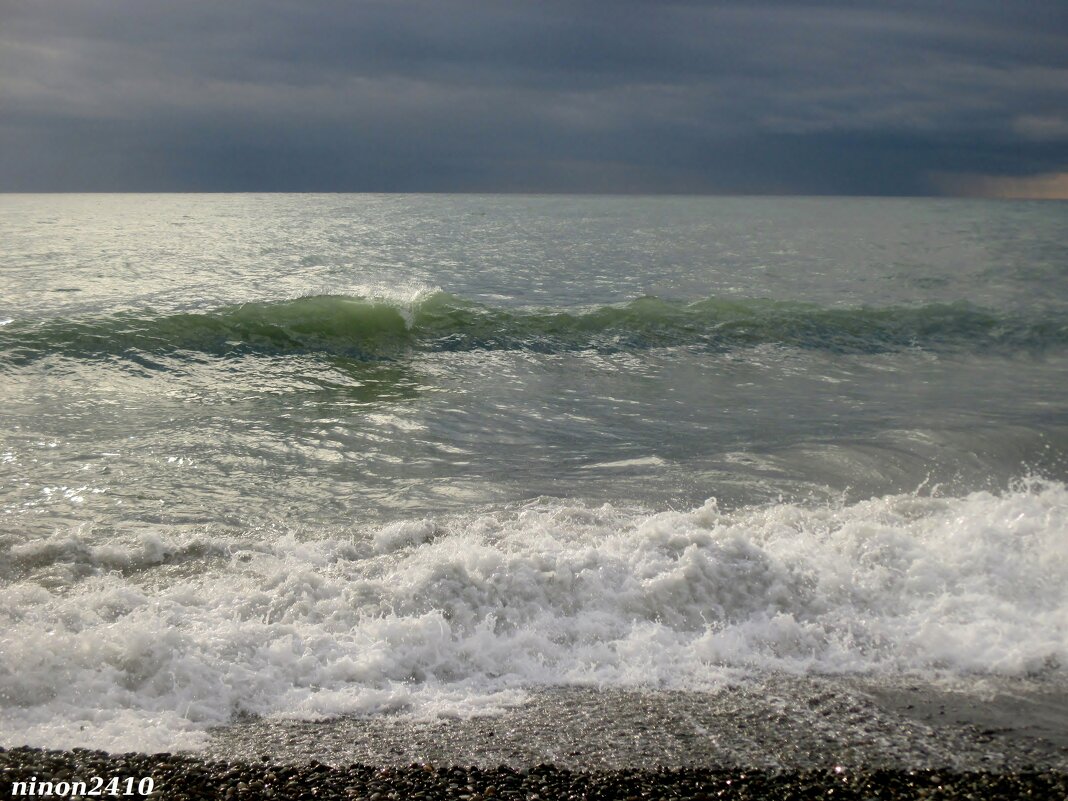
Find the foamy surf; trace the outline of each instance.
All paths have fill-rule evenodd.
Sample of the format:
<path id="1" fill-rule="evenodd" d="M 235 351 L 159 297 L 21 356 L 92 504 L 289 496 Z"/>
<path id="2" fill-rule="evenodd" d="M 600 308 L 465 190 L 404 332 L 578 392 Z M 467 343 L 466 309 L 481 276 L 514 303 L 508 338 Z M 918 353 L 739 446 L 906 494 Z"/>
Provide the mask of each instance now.
<path id="1" fill-rule="evenodd" d="M 1068 655 L 1068 491 L 1062 483 L 1034 481 L 999 494 L 981 492 L 959 497 L 888 496 L 850 505 L 775 504 L 726 512 L 711 501 L 691 511 L 648 512 L 545 501 L 495 511 L 409 520 L 338 536 L 231 537 L 204 531 L 165 530 L 98 542 L 88 530 L 42 542 L 6 541 L 8 568 L 0 594 L 0 739 L 56 747 L 88 745 L 116 750 L 202 748 L 209 728 L 246 714 L 288 719 L 395 711 L 417 716 L 487 714 L 517 704 L 533 686 L 579 686 L 708 689 L 742 673 L 990 675 L 1062 674 Z"/>

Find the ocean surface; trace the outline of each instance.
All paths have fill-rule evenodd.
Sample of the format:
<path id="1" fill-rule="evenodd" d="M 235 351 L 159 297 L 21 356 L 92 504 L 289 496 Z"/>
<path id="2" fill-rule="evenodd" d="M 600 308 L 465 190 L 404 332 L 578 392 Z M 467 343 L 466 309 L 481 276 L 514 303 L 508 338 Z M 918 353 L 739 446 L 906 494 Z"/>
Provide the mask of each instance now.
<path id="1" fill-rule="evenodd" d="M 346 715 L 475 716 L 510 708 L 538 688 L 575 686 L 699 691 L 760 672 L 900 678 L 1031 676 L 1068 687 L 1068 204 L 944 200 L 305 195 L 0 195 L 0 744 L 172 751 L 206 746 L 211 728 L 241 719 L 292 720 Z"/>

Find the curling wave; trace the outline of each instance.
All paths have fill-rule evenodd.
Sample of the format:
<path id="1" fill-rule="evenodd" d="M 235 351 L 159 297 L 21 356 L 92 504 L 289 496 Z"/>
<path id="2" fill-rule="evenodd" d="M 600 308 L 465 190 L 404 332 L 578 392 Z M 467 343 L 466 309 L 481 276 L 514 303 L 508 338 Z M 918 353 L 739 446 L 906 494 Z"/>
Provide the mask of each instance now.
<path id="1" fill-rule="evenodd" d="M 489 350 L 523 350 L 552 353 L 582 350 L 612 351 L 677 346 L 698 346 L 720 351 L 762 345 L 866 353 L 912 348 L 941 349 L 1043 349 L 1068 345 L 1068 319 L 1052 316 L 1030 318 L 1009 315 L 963 303 L 900 307 L 827 308 L 812 304 L 755 299 L 708 298 L 697 302 L 671 301 L 649 296 L 625 303 L 582 310 L 510 309 L 481 304 L 441 291 L 406 304 L 349 296 L 327 295 L 272 302 L 248 303 L 207 312 L 164 314 L 126 312 L 97 318 L 33 322 L 16 320 L 0 329 L 0 348 L 12 362 L 32 361 L 50 354 L 86 357 L 132 353 L 199 353 L 219 355 L 321 353 L 370 360 L 398 358 L 413 352 Z"/>

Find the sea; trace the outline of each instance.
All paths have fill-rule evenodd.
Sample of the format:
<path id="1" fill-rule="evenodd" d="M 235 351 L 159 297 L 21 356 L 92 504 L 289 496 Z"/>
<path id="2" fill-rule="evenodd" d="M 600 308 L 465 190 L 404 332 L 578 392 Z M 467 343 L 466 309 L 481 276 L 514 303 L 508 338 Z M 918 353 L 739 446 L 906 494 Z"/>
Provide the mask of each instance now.
<path id="1" fill-rule="evenodd" d="M 242 720 L 285 721 L 391 715 L 423 720 L 501 714 L 546 687 L 706 692 L 751 675 L 902 677 L 1036 676 L 1068 688 L 1068 203 L 939 199 L 280 194 L 0 195 L 0 744 L 172 752 L 205 748 L 216 728 Z"/>

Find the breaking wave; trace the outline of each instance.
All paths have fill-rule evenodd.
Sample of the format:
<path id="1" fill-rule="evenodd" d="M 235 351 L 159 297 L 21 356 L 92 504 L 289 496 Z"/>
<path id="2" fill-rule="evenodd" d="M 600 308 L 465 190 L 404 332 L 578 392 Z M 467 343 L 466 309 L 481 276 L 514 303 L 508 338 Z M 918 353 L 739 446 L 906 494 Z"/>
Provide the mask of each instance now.
<path id="1" fill-rule="evenodd" d="M 351 296 L 325 295 L 273 302 L 248 303 L 207 312 L 164 314 L 126 312 L 103 317 L 33 322 L 17 319 L 0 329 L 0 347 L 11 361 L 30 361 L 55 353 L 78 357 L 148 353 L 195 352 L 216 355 L 322 353 L 370 360 L 399 358 L 414 352 L 489 350 L 525 350 L 550 353 L 584 350 L 612 351 L 674 346 L 697 346 L 719 351 L 762 345 L 867 353 L 911 348 L 942 349 L 1041 349 L 1068 345 L 1068 320 L 1058 317 L 1034 319 L 1008 315 L 962 303 L 901 307 L 828 308 L 810 304 L 756 299 L 745 300 L 710 298 L 693 303 L 644 297 L 625 303 L 582 310 L 510 309 L 478 303 L 439 291 L 406 304 Z"/>
<path id="2" fill-rule="evenodd" d="M 3 546 L 14 572 L 0 588 L 0 738 L 49 745 L 169 750 L 205 744 L 207 729 L 241 713 L 301 719 L 402 709 L 418 714 L 477 714 L 516 702 L 530 686 L 588 685 L 710 688 L 742 671 L 992 674 L 1060 673 L 1068 662 L 1068 490 L 1059 482 L 1032 482 L 1008 491 L 940 498 L 897 494 L 850 505 L 773 505 L 725 512 L 712 501 L 692 511 L 654 513 L 544 501 L 498 511 L 407 520 L 341 537 L 226 537 L 206 531 L 163 531 L 94 543 L 86 532 Z"/>

